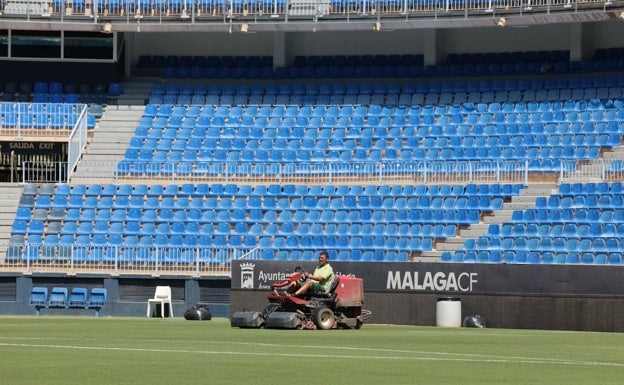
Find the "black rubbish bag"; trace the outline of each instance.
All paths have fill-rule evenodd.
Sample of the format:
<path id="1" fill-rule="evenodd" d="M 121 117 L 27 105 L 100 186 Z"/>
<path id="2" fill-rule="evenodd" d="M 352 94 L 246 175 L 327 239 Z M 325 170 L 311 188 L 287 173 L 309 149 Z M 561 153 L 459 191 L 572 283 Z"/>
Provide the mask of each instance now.
<path id="1" fill-rule="evenodd" d="M 487 320 L 486 318 L 482 316 L 477 314 L 477 315 L 466 316 L 463 320 L 463 327 L 467 327 L 486 328 L 487 326 Z"/>
<path id="2" fill-rule="evenodd" d="M 195 304 L 189 309 L 185 312 L 184 317 L 187 320 L 211 320 L 212 316 L 207 305 L 203 304 Z"/>

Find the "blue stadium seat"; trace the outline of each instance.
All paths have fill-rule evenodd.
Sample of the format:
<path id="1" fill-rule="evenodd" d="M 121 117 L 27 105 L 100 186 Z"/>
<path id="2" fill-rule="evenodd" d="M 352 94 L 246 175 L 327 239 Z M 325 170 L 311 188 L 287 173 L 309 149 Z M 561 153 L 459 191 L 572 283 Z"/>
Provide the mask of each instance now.
<path id="1" fill-rule="evenodd" d="M 64 287 L 55 287 L 51 289 L 48 299 L 47 307 L 54 307 L 65 308 L 67 305 L 68 293 L 68 289 Z"/>
<path id="2" fill-rule="evenodd" d="M 34 306 L 37 310 L 37 314 L 39 314 L 39 309 L 47 306 L 48 296 L 48 289 L 45 287 L 34 286 L 31 290 L 29 298 L 29 305 Z"/>
<path id="3" fill-rule="evenodd" d="M 81 287 L 73 287 L 70 292 L 68 299 L 67 304 L 69 308 L 88 308 L 88 289 Z"/>

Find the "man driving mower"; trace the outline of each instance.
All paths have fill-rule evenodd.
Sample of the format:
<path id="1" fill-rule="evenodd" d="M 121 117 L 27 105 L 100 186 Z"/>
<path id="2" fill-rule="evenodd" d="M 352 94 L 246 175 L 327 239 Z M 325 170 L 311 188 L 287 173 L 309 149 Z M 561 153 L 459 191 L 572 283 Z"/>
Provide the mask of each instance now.
<path id="1" fill-rule="evenodd" d="M 305 271 L 303 277 L 307 279 L 305 281 L 302 285 L 297 281 L 291 282 L 289 286 L 285 289 L 284 295 L 289 295 L 300 296 L 309 292 L 314 293 L 327 293 L 333 281 L 334 277 L 333 269 L 328 262 L 328 251 L 321 251 L 319 255 L 319 264 L 315 269 L 313 274 L 306 273 Z"/>

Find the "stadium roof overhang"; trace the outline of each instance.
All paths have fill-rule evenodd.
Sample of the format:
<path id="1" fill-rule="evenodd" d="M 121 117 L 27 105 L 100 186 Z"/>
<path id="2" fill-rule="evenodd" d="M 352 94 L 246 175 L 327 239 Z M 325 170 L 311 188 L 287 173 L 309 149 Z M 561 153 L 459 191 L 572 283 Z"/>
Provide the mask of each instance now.
<path id="1" fill-rule="evenodd" d="M 25 20 L 16 18 L 3 18 L 0 22 L 0 29 L 13 30 L 108 32 L 138 32 L 137 25 L 140 24 L 140 32 L 232 32 L 232 25 L 239 26 L 246 23 L 250 32 L 258 33 L 275 32 L 295 32 L 368 31 L 374 30 L 383 31 L 438 29 L 501 27 L 500 20 L 504 18 L 504 27 L 518 28 L 545 25 L 575 23 L 592 23 L 610 21 L 620 21 L 624 23 L 624 8 L 605 11 L 567 12 L 548 13 L 500 14 L 484 16 L 477 15 L 449 17 L 411 18 L 379 18 L 375 17 L 345 20 L 328 18 L 292 19 L 288 21 L 265 21 L 238 19 L 215 21 L 204 21 L 174 20 L 164 21 L 144 19 L 122 19 L 73 21 L 63 21 L 46 18 Z"/>

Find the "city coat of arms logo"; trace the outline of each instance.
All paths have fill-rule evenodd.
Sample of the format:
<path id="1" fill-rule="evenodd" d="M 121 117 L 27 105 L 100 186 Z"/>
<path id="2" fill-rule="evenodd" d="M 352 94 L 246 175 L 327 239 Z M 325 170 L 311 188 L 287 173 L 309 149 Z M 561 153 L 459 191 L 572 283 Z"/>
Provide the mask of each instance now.
<path id="1" fill-rule="evenodd" d="M 241 288 L 246 289 L 254 289 L 254 275 L 255 264 L 253 263 L 246 262 L 240 264 L 241 272 Z"/>

